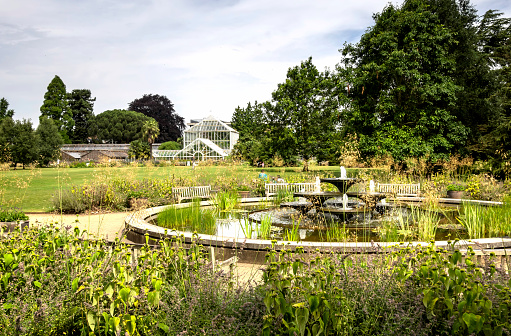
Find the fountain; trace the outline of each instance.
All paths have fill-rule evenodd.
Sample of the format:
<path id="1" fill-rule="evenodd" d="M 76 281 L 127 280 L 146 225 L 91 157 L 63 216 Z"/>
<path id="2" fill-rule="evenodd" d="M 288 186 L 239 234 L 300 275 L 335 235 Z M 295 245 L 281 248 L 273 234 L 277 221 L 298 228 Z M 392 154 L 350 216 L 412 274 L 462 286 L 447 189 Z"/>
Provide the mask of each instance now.
<path id="1" fill-rule="evenodd" d="M 314 207 L 318 213 L 345 214 L 370 213 L 375 209 L 379 201 L 388 196 L 386 193 L 380 193 L 375 191 L 375 183 L 371 180 L 369 186 L 369 192 L 348 192 L 350 187 L 357 183 L 363 182 L 363 180 L 358 178 L 348 178 L 345 167 L 340 166 L 340 178 L 321 178 L 317 177 L 317 189 L 313 192 L 299 192 L 293 193 L 295 197 L 304 197 L 308 202 L 292 202 L 284 203 L 280 206 L 293 208 L 304 214 L 308 213 Z M 319 182 L 328 183 L 333 185 L 339 190 L 336 192 L 321 192 Z M 334 198 L 338 198 L 342 199 L 342 207 L 335 207 L 330 204 L 326 203 L 326 201 Z M 348 204 L 348 197 L 355 197 L 359 199 L 363 202 L 363 206 L 355 203 L 353 208 Z"/>

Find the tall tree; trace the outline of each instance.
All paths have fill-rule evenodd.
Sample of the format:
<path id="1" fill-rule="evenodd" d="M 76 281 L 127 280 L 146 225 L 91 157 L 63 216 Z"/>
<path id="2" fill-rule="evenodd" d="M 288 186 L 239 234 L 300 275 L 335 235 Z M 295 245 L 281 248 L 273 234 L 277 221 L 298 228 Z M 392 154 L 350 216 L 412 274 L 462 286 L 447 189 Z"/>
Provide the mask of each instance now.
<path id="1" fill-rule="evenodd" d="M 60 156 L 60 148 L 63 143 L 63 141 L 57 128 L 52 119 L 46 118 L 42 118 L 36 130 L 37 141 L 38 145 L 38 152 L 37 159 L 40 165 L 47 166 L 51 162 L 57 160 Z"/>
<path id="2" fill-rule="evenodd" d="M 182 136 L 182 133 L 185 128 L 184 118 L 180 116 L 175 112 L 173 103 L 165 96 L 156 94 L 144 94 L 142 98 L 136 99 L 129 104 L 129 110 L 142 113 L 147 116 L 155 119 L 158 123 L 160 131 L 159 136 L 154 140 L 158 142 L 175 141 Z"/>
<path id="3" fill-rule="evenodd" d="M 8 118 L 12 118 L 14 114 L 14 110 L 10 109 L 9 110 L 9 105 L 8 101 L 4 98 L 1 98 L 0 101 L 0 121 L 5 118 L 10 117 Z"/>
<path id="4" fill-rule="evenodd" d="M 152 119 L 139 112 L 122 110 L 108 110 L 96 116 L 91 126 L 90 134 L 96 142 L 119 143 L 129 143 L 135 140 L 143 139 L 143 134 L 142 130 L 144 123 Z"/>
<path id="5" fill-rule="evenodd" d="M 44 102 L 40 109 L 41 113 L 40 120 L 45 117 L 52 118 L 59 131 L 65 143 L 70 143 L 69 135 L 71 134 L 74 124 L 72 114 L 67 105 L 67 99 L 66 86 L 57 74 L 47 87 L 47 91 L 44 96 Z"/>
<path id="6" fill-rule="evenodd" d="M 462 89 L 455 80 L 456 68 L 456 57 L 451 52 L 457 41 L 453 32 L 441 22 L 439 16 L 430 10 L 430 0 L 407 0 L 401 8 L 389 5 L 380 13 L 374 15 L 375 23 L 361 38 L 360 42 L 354 45 L 348 44 L 343 48 L 344 66 L 339 68 L 344 77 L 350 79 L 348 90 L 351 101 L 350 107 L 344 112 L 345 131 L 359 134 L 362 154 L 371 156 L 390 154 L 396 159 L 401 160 L 408 156 L 419 156 L 444 157 L 464 146 L 468 137 L 470 129 L 461 122 L 455 112 L 457 93 Z"/>
<path id="7" fill-rule="evenodd" d="M 301 156 L 304 160 L 304 171 L 308 170 L 308 160 L 313 157 L 324 156 L 328 143 L 340 126 L 340 110 L 344 102 L 344 96 L 340 90 L 343 86 L 339 77 L 332 74 L 327 70 L 319 72 L 312 62 L 312 57 L 297 66 L 289 69 L 286 81 L 278 86 L 277 90 L 273 92 L 272 97 L 275 104 L 268 116 L 270 131 L 275 134 L 271 138 L 279 143 L 273 148 L 285 148 L 292 149 L 295 154 Z"/>
<path id="8" fill-rule="evenodd" d="M 68 94 L 68 107 L 74 121 L 74 126 L 69 135 L 70 138 L 73 143 L 87 143 L 88 134 L 91 123 L 94 117 L 93 110 L 94 103 L 96 99 L 91 97 L 91 91 L 87 89 L 76 89 Z"/>

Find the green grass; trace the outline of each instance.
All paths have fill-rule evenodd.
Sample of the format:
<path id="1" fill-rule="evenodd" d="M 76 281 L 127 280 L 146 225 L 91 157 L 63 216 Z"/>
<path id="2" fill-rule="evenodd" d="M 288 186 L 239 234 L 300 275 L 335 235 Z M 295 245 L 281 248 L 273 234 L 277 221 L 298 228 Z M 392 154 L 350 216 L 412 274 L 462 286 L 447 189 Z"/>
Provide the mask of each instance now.
<path id="1" fill-rule="evenodd" d="M 108 177 L 142 179 L 161 179 L 173 176 L 193 180 L 196 185 L 208 185 L 216 181 L 242 181 L 249 182 L 256 179 L 261 169 L 247 166 L 198 166 L 195 171 L 190 167 L 183 166 L 155 167 L 135 167 L 128 166 L 124 167 L 64 168 L 19 169 L 15 170 L 0 171 L 0 205 L 21 207 L 25 212 L 46 212 L 52 209 L 51 197 L 61 188 L 68 189 L 72 186 L 78 186 L 88 182 Z M 311 172 L 307 174 L 301 173 L 301 167 L 264 168 L 269 176 L 280 175 L 288 181 L 311 179 L 315 174 L 331 176 L 339 171 L 339 167 L 330 166 L 328 167 L 311 167 Z"/>

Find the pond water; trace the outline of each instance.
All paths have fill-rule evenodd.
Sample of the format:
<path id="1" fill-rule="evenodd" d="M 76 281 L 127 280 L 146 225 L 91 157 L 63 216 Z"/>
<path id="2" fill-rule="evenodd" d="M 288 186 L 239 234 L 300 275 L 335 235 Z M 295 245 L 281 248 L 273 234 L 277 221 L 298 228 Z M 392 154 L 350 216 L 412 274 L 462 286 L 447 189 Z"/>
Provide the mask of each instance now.
<path id="1" fill-rule="evenodd" d="M 331 242 L 346 242 L 415 241 L 441 240 L 447 240 L 457 238 L 467 238 L 466 232 L 456 221 L 457 210 L 451 209 L 424 210 L 418 207 L 398 206 L 388 206 L 378 211 L 354 214 L 333 214 L 317 212 L 313 209 L 305 215 L 294 209 L 267 206 L 262 209 L 257 205 L 250 205 L 237 208 L 230 211 L 219 212 L 210 207 L 202 207 L 195 220 L 182 221 L 181 224 L 161 225 L 172 229 L 214 235 L 222 238 L 226 237 L 270 239 L 298 241 Z M 206 224 L 208 215 L 212 217 L 210 224 Z"/>

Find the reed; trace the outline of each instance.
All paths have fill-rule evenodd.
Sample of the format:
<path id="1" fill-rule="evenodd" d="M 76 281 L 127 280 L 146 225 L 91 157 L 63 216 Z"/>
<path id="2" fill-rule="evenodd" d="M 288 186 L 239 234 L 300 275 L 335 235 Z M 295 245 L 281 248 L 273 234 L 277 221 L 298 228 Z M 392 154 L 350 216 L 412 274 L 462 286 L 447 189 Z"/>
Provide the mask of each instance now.
<path id="1" fill-rule="evenodd" d="M 285 229 L 283 239 L 287 241 L 299 241 L 299 232 L 298 232 L 301 221 L 300 220 L 296 221 L 293 217 L 292 223 L 292 227 L 291 230 Z"/>
<path id="2" fill-rule="evenodd" d="M 159 226 L 182 231 L 195 231 L 206 234 L 216 234 L 216 219 L 212 210 L 206 209 L 201 209 L 200 200 L 196 198 L 189 207 L 178 209 L 174 207 L 170 207 L 158 214 L 157 220 Z"/>
<path id="3" fill-rule="evenodd" d="M 244 218 L 240 219 L 240 226 L 245 237 L 246 238 L 253 238 L 253 235 L 255 232 L 252 222 L 250 221 L 248 217 L 242 217 Z"/>
<path id="4" fill-rule="evenodd" d="M 503 236 L 507 236 L 511 234 L 511 200 L 508 198 L 504 198 L 502 206 L 487 207 L 467 202 L 463 203 L 462 211 L 457 220 L 466 228 L 469 238 L 477 238 Z"/>
<path id="5" fill-rule="evenodd" d="M 331 242 L 345 242 L 349 241 L 349 231 L 346 227 L 346 225 L 340 226 L 336 223 L 332 223 L 331 227 L 327 229 L 325 233 L 326 237 L 326 241 Z"/>
<path id="6" fill-rule="evenodd" d="M 422 241 L 427 241 L 434 240 L 436 232 L 440 219 L 440 215 L 437 210 L 434 206 L 429 206 L 424 209 L 414 206 L 410 207 L 411 212 L 410 217 L 415 224 L 415 228 L 417 235 L 418 239 Z"/>
<path id="7" fill-rule="evenodd" d="M 257 237 L 261 239 L 267 239 L 270 237 L 271 231 L 272 218 L 270 215 L 266 215 L 261 218 L 261 222 L 257 228 Z"/>
<path id="8" fill-rule="evenodd" d="M 293 192 L 292 191 L 282 190 L 278 190 L 276 194 L 272 199 L 272 201 L 275 206 L 279 206 L 281 203 L 285 202 L 289 202 L 294 200 Z"/>
<path id="9" fill-rule="evenodd" d="M 211 197 L 211 203 L 213 204 L 217 211 L 229 211 L 237 207 L 240 201 L 238 195 L 237 191 L 228 191 L 222 192 L 217 193 Z"/>

